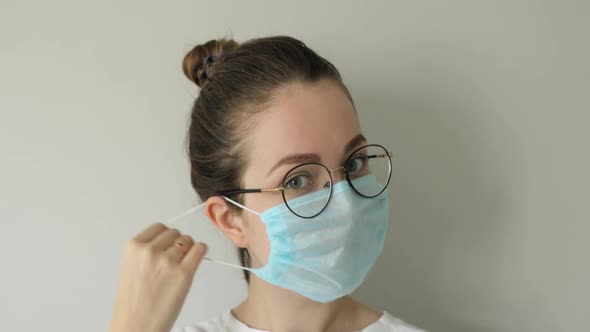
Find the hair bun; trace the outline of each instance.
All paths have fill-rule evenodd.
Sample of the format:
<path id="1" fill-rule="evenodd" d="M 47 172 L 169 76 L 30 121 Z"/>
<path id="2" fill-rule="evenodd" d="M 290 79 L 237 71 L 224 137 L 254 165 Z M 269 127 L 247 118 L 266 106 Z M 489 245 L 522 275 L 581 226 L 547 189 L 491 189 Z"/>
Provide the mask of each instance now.
<path id="1" fill-rule="evenodd" d="M 206 82 L 209 76 L 212 63 L 219 60 L 226 53 L 239 47 L 239 44 L 232 39 L 223 38 L 218 40 L 214 39 L 202 44 L 197 45 L 185 55 L 182 65 L 183 71 L 186 77 L 190 80 L 194 82 L 197 86 L 202 87 Z"/>

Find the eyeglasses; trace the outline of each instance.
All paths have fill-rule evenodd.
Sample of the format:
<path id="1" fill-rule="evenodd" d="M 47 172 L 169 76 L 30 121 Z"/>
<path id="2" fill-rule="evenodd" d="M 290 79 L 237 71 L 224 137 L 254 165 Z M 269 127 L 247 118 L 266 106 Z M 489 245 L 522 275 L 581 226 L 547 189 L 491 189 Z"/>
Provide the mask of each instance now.
<path id="1" fill-rule="evenodd" d="M 392 154 L 379 144 L 370 144 L 360 147 L 351 153 L 342 167 L 331 169 L 320 163 L 312 162 L 305 163 L 295 166 L 285 174 L 280 187 L 272 188 L 248 189 L 241 189 L 222 191 L 217 194 L 228 196 L 247 193 L 281 192 L 284 202 L 290 211 L 301 218 L 312 218 L 324 211 L 328 204 L 332 195 L 333 182 L 332 173 L 338 171 L 342 171 L 348 183 L 357 194 L 366 198 L 373 198 L 381 194 L 389 184 L 391 176 L 391 160 Z M 375 176 L 379 185 L 377 188 L 373 187 L 369 188 L 358 185 L 355 180 L 368 175 Z M 317 197 L 311 209 L 308 205 L 304 208 L 299 204 L 297 198 L 313 193 Z"/>

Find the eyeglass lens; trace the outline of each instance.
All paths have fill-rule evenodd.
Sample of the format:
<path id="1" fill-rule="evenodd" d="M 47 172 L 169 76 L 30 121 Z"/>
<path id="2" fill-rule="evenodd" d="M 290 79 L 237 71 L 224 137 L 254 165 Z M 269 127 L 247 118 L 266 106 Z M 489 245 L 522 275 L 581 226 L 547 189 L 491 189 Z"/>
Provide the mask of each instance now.
<path id="1" fill-rule="evenodd" d="M 391 166 L 390 159 L 385 149 L 378 145 L 369 145 L 353 152 L 347 161 L 346 166 L 348 177 L 353 188 L 359 195 L 366 197 L 374 197 L 383 192 L 389 181 L 390 177 Z M 367 176 L 375 176 L 378 186 L 365 186 L 363 181 L 360 181 L 361 178 Z"/>
<path id="2" fill-rule="evenodd" d="M 304 218 L 310 218 L 316 216 L 324 210 L 330 199 L 332 178 L 330 172 L 324 165 L 317 163 L 308 163 L 296 167 L 288 172 L 283 183 L 283 196 L 288 208 L 295 214 Z M 374 197 L 383 192 L 389 181 L 391 166 L 387 152 L 383 147 L 376 145 L 369 145 L 354 151 L 346 162 L 345 166 L 347 175 L 351 185 L 358 194 L 365 197 Z M 374 176 L 379 186 L 366 186 L 362 180 L 368 176 Z M 305 201 L 297 198 L 307 195 Z"/>
<path id="3" fill-rule="evenodd" d="M 291 170 L 285 177 L 283 195 L 285 201 L 290 210 L 301 217 L 308 218 L 318 214 L 326 205 L 330 198 L 331 176 L 329 170 L 324 166 L 320 164 L 311 163 L 301 165 Z M 297 200 L 297 198 L 310 194 L 315 198 L 311 204 L 300 204 L 301 200 Z"/>

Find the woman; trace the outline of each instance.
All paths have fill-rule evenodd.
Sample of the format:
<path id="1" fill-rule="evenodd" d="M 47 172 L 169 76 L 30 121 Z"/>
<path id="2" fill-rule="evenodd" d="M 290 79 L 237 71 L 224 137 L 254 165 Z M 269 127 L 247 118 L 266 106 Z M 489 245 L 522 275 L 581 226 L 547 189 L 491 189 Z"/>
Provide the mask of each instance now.
<path id="1" fill-rule="evenodd" d="M 212 40 L 191 50 L 184 58 L 183 69 L 186 76 L 200 87 L 200 93 L 194 104 L 187 138 L 192 184 L 202 201 L 207 216 L 237 247 L 248 285 L 248 296 L 240 305 L 209 320 L 175 330 L 185 331 L 421 331 L 386 313 L 378 311 L 351 298 L 349 294 L 361 284 L 382 250 L 388 221 L 388 196 L 386 188 L 391 176 L 391 154 L 382 145 L 368 143 L 362 133 L 352 98 L 335 67 L 298 40 L 287 36 L 251 39 L 241 45 L 232 40 Z M 178 315 L 191 285 L 194 274 L 206 251 L 206 246 L 159 222 L 145 229 L 129 241 L 125 249 L 120 284 L 110 331 L 170 331 Z"/>

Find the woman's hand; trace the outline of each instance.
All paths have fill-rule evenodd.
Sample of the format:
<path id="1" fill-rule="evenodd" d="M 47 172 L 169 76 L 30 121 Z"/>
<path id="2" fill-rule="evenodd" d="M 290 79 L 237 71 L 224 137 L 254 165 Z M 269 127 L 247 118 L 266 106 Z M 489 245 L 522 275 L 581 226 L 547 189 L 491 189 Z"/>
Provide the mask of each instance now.
<path id="1" fill-rule="evenodd" d="M 161 223 L 154 223 L 132 238 L 127 244 L 124 250 L 119 284 L 110 328 L 110 332 L 169 332 L 177 318 L 179 314 L 192 283 L 194 275 L 207 249 L 205 244 L 199 242 L 195 244 L 190 236 L 181 234 L 177 229 L 167 227 Z M 183 242 L 183 246 L 176 245 L 177 242 Z"/>

